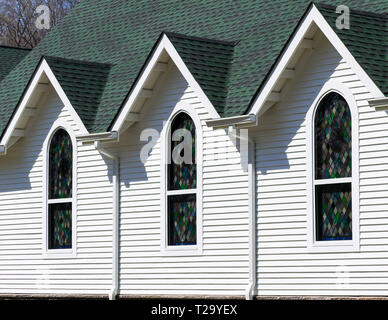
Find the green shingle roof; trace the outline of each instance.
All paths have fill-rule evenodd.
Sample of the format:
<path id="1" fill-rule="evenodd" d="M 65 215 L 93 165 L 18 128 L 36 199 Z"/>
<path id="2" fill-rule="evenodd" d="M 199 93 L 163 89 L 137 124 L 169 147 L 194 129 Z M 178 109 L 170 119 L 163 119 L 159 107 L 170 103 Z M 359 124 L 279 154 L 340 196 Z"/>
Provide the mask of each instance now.
<path id="1" fill-rule="evenodd" d="M 0 46 L 0 81 L 7 76 L 7 75 L 20 61 L 24 59 L 27 54 L 32 50 L 28 49 L 25 49 L 13 47 L 4 46 Z"/>
<path id="2" fill-rule="evenodd" d="M 351 10 L 350 15 L 350 29 L 336 29 L 336 21 L 338 16 L 335 12 L 335 7 L 321 4 L 318 4 L 317 7 L 328 22 L 338 35 L 342 41 L 366 72 L 381 90 L 386 94 L 388 93 L 388 14 L 383 14 L 371 13 L 363 11 Z"/>
<path id="3" fill-rule="evenodd" d="M 218 112 L 222 112 L 227 99 L 228 87 L 228 83 L 230 75 L 230 71 L 233 61 L 233 55 L 236 42 L 216 41 L 211 39 L 207 39 L 195 37 L 191 37 L 179 34 L 169 33 L 165 33 L 176 49 L 190 71 Z"/>
<path id="4" fill-rule="evenodd" d="M 109 64 L 96 63 L 60 58 L 56 57 L 44 56 L 44 58 L 47 62 L 61 86 L 72 105 L 77 112 L 79 116 L 89 122 L 93 121 L 91 117 L 95 114 L 89 111 L 99 105 L 100 105 L 101 97 L 104 91 L 108 78 L 111 67 Z"/>
<path id="5" fill-rule="evenodd" d="M 310 4 L 310 0 L 260 0 L 186 1 L 164 0 L 154 1 L 142 0 L 83 0 L 46 37 L 29 55 L 8 74 L 0 84 L 0 131 L 4 130 L 34 71 L 42 56 L 57 57 L 68 59 L 51 63 L 66 93 L 75 97 L 70 99 L 90 133 L 108 131 L 160 35 L 165 32 L 200 85 L 222 117 L 238 115 L 246 112 L 255 94 L 269 72 Z M 367 32 L 360 33 L 364 23 L 372 27 L 375 37 L 385 22 L 376 23 L 361 13 L 351 21 L 351 32 L 337 32 L 360 63 L 385 93 L 388 93 L 384 73 L 379 66 L 388 60 L 369 54 L 364 47 L 369 40 Z M 361 10 L 378 15 L 388 11 L 388 0 L 327 0 L 316 2 L 332 5 L 347 5 L 353 10 Z M 70 60 L 91 61 L 91 65 L 109 65 L 98 76 L 96 82 L 98 89 L 91 94 L 93 98 L 88 99 L 87 87 L 92 91 L 94 68 L 85 71 L 74 90 L 71 80 L 85 65 L 75 63 L 68 71 Z M 319 8 L 332 25 L 334 16 L 327 6 Z M 384 43 L 373 37 L 372 46 L 378 43 L 379 49 Z M 85 93 L 86 99 L 73 92 Z"/>

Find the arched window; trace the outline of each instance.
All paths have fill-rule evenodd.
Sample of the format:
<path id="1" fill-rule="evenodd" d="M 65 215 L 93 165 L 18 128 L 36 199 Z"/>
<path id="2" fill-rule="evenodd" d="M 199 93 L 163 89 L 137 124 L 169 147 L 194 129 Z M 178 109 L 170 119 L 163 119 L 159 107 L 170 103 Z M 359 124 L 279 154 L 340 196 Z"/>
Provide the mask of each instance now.
<path id="1" fill-rule="evenodd" d="M 172 120 L 170 128 L 168 158 L 167 191 L 166 190 L 167 202 L 167 241 L 169 246 L 186 245 L 197 245 L 197 186 L 196 139 L 196 130 L 194 122 L 187 113 L 181 112 Z"/>
<path id="2" fill-rule="evenodd" d="M 73 149 L 71 139 L 69 135 L 64 129 L 61 128 L 56 131 L 52 137 L 49 148 L 48 171 L 48 249 L 63 249 L 72 247 L 72 214 L 73 180 Z"/>
<path id="3" fill-rule="evenodd" d="M 317 108 L 314 120 L 314 153 L 315 162 L 314 167 L 315 215 L 316 241 L 334 240 L 352 240 L 352 125 L 350 109 L 345 99 L 337 93 L 331 92 L 324 97 Z"/>

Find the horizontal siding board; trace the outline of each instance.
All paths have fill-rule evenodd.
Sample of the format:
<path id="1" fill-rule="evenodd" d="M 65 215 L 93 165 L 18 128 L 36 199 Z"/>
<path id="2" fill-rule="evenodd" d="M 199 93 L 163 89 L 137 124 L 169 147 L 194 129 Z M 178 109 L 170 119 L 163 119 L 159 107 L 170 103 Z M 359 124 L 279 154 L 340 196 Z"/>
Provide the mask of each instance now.
<path id="1" fill-rule="evenodd" d="M 120 256 L 120 293 L 125 294 L 184 294 L 188 292 L 199 292 L 216 295 L 223 289 L 223 295 L 244 294 L 247 284 L 248 262 L 248 189 L 247 172 L 243 170 L 239 153 L 225 130 L 214 130 L 207 127 L 204 121 L 212 118 L 193 91 L 174 67 L 157 89 L 155 95 L 144 107 L 142 122 L 132 127 L 122 134 L 118 146 L 110 149 L 119 153 L 121 161 L 120 169 L 121 181 Z M 175 256 L 171 253 L 166 256 L 161 253 L 160 243 L 161 231 L 161 199 L 160 168 L 161 152 L 160 139 L 151 151 L 151 155 L 144 164 L 140 162 L 139 153 L 145 143 L 133 138 L 138 137 L 144 128 L 156 128 L 160 132 L 163 121 L 167 120 L 178 101 L 184 101 L 194 107 L 202 122 L 203 146 L 203 236 L 203 253 L 199 255 Z M 92 172 L 81 166 L 82 175 L 86 180 L 94 178 Z M 93 150 L 89 150 L 88 156 L 94 157 Z M 190 272 L 195 274 L 188 278 Z"/>
<path id="2" fill-rule="evenodd" d="M 0 294 L 27 294 L 42 293 L 46 294 L 107 293 L 111 282 L 111 220 L 106 210 L 96 209 L 100 216 L 90 213 L 83 215 L 82 200 L 77 209 L 78 222 L 77 235 L 77 243 L 79 247 L 77 258 L 59 259 L 47 259 L 42 256 L 43 206 L 43 143 L 53 123 L 57 119 L 67 122 L 77 135 L 79 131 L 67 108 L 63 106 L 58 97 L 52 93 L 47 100 L 39 102 L 38 107 L 39 115 L 32 120 L 28 128 L 28 135 L 15 144 L 8 155 L 0 159 L 0 230 Z M 84 178 L 93 178 L 90 183 L 98 182 L 104 183 L 105 192 L 110 189 L 109 182 L 104 171 L 95 171 L 94 176 L 85 175 Z M 79 158 L 87 161 L 87 157 L 82 156 L 84 146 L 78 144 Z M 78 188 L 83 190 L 82 174 L 77 181 Z M 109 193 L 106 200 L 99 196 L 97 202 L 109 201 L 112 207 Z M 106 235 L 98 233 L 97 229 L 109 230 Z M 89 237 L 95 231 L 97 238 Z"/>
<path id="3" fill-rule="evenodd" d="M 386 214 L 388 209 L 387 192 L 388 167 L 386 163 L 388 156 L 388 115 L 384 112 L 377 112 L 369 106 L 367 100 L 373 98 L 368 89 L 347 63 L 325 39 L 304 65 L 298 76 L 288 87 L 282 101 L 266 112 L 260 122 L 261 126 L 255 130 L 256 151 L 257 229 L 257 295 L 387 295 L 388 289 L 387 277 L 388 255 L 388 220 Z M 318 253 L 310 253 L 307 248 L 307 215 L 311 214 L 307 209 L 307 196 L 306 129 L 305 117 L 316 94 L 329 78 L 345 83 L 353 94 L 359 110 L 360 202 L 360 252 Z M 345 291 L 341 285 L 341 267 L 348 272 L 349 284 Z"/>

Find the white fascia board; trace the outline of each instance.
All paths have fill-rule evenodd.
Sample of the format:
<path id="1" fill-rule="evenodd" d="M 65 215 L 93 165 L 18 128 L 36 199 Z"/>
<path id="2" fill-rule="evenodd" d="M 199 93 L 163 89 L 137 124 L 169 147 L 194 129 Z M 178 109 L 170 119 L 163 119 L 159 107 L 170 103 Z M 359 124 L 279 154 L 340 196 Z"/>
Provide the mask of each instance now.
<path id="1" fill-rule="evenodd" d="M 252 114 L 247 114 L 249 115 L 244 115 L 232 117 L 216 119 L 207 120 L 205 124 L 209 127 L 218 128 L 226 128 L 230 126 L 256 126 L 257 124 L 257 119 L 256 115 Z"/>
<path id="2" fill-rule="evenodd" d="M 388 97 L 381 97 L 383 98 L 372 99 L 368 101 L 371 107 L 373 107 L 377 110 L 388 110 Z"/>
<path id="3" fill-rule="evenodd" d="M 86 142 L 96 142 L 94 141 L 106 142 L 110 141 L 115 142 L 119 141 L 119 133 L 114 131 L 109 132 L 97 133 L 76 136 L 77 141 Z"/>
<path id="4" fill-rule="evenodd" d="M 165 49 L 185 79 L 188 83 L 190 87 L 192 87 L 197 94 L 202 103 L 204 107 L 208 109 L 210 116 L 215 119 L 220 117 L 218 113 L 194 77 L 189 70 L 180 56 L 171 42 L 165 34 L 163 38 L 164 41 Z"/>
<path id="5" fill-rule="evenodd" d="M 16 112 L 12 118 L 10 123 L 7 128 L 0 143 L 0 145 L 6 147 L 14 132 L 17 124 L 20 118 L 22 117 L 25 110 L 28 110 L 28 103 L 35 91 L 40 86 L 39 81 L 44 72 L 63 103 L 67 106 L 69 111 L 72 115 L 73 119 L 78 123 L 79 128 L 83 134 L 87 134 L 88 132 L 82 121 L 71 104 L 65 93 L 60 85 L 46 61 L 43 58 L 33 77 L 26 91 L 22 100 L 17 107 Z"/>
<path id="6" fill-rule="evenodd" d="M 210 101 L 187 67 L 171 42 L 164 33 L 160 42 L 140 76 L 135 85 L 112 127 L 111 131 L 117 131 L 119 132 L 123 125 L 127 116 L 133 109 L 136 98 L 141 95 L 142 89 L 146 81 L 150 74 L 157 65 L 159 58 L 164 49 L 168 54 L 169 56 L 183 76 L 187 82 L 194 90 L 205 107 L 207 107 L 211 117 L 215 119 L 221 118 Z"/>
<path id="7" fill-rule="evenodd" d="M 323 16 L 316 7 L 317 6 L 313 5 L 304 19 L 300 24 L 288 46 L 283 53 L 279 61 L 271 73 L 266 83 L 255 100 L 251 108 L 250 113 L 260 115 L 266 101 L 279 78 L 281 77 L 294 53 L 303 42 L 305 34 L 314 22 L 340 54 L 346 61 L 360 78 L 370 91 L 375 98 L 384 97 L 384 95 L 374 82 L 356 60 Z"/>
<path id="8" fill-rule="evenodd" d="M 13 116 L 11 121 L 8 126 L 1 140 L 0 145 L 6 147 L 12 135 L 12 134 L 16 127 L 17 122 L 18 122 L 32 95 L 35 89 L 38 85 L 40 79 L 44 71 L 42 67 L 42 63 L 41 63 L 38 69 L 35 73 L 35 75 L 31 81 L 26 92 L 25 93 L 23 98 L 18 107 L 16 112 Z"/>

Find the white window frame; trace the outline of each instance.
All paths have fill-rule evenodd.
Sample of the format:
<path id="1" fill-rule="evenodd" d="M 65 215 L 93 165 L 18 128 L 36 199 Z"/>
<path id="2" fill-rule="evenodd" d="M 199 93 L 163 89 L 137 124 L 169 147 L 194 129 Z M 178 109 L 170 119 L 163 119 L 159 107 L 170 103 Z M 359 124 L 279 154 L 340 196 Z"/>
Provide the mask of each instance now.
<path id="1" fill-rule="evenodd" d="M 359 210 L 360 205 L 359 200 L 359 119 L 357 105 L 354 97 L 349 88 L 344 84 L 336 80 L 331 79 L 325 83 L 312 104 L 307 114 L 306 123 L 306 157 L 307 179 L 307 237 L 307 249 L 311 252 L 356 252 L 360 251 Z M 352 129 L 352 174 L 351 178 L 344 178 L 315 180 L 315 155 L 314 148 L 315 140 L 314 129 L 316 111 L 322 99 L 331 92 L 339 93 L 346 101 L 349 107 L 351 113 Z M 343 240 L 321 241 L 316 241 L 316 227 L 315 186 L 319 184 L 340 183 L 346 183 L 351 182 L 352 202 L 352 240 Z"/>
<path id="2" fill-rule="evenodd" d="M 48 134 L 43 147 L 44 175 L 42 192 L 43 202 L 43 230 L 42 234 L 43 238 L 43 258 L 72 258 L 76 257 L 76 245 L 77 241 L 76 236 L 76 214 L 77 176 L 77 144 L 74 132 L 68 123 L 60 119 L 57 119 L 52 126 Z M 49 199 L 49 158 L 50 154 L 49 152 L 52 139 L 54 135 L 60 128 L 66 131 L 70 137 L 72 144 L 73 157 L 72 180 L 72 198 L 60 199 Z M 64 249 L 49 249 L 49 222 L 48 213 L 49 215 L 48 205 L 55 203 L 72 203 L 72 247 Z"/>
<path id="3" fill-rule="evenodd" d="M 161 252 L 166 255 L 197 255 L 202 254 L 202 129 L 201 122 L 194 108 L 186 103 L 181 102 L 176 105 L 167 122 L 165 122 L 161 133 L 160 145 L 161 155 L 161 240 Z M 194 123 L 196 128 L 196 154 L 197 188 L 183 191 L 168 190 L 168 169 L 167 162 L 168 164 L 170 146 L 171 126 L 173 120 L 178 114 L 183 112 L 186 113 L 190 116 Z M 168 245 L 168 196 L 170 195 L 185 194 L 183 193 L 196 194 L 196 229 L 197 245 L 184 245 L 174 246 Z"/>

